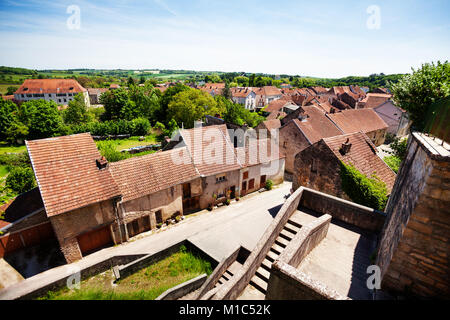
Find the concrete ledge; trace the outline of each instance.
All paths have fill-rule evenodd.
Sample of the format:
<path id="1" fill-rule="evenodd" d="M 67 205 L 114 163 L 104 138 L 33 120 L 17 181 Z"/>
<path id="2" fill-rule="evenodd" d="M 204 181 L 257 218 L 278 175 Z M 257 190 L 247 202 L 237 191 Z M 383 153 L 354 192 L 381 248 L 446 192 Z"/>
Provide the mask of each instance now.
<path id="1" fill-rule="evenodd" d="M 202 274 L 202 275 L 181 284 L 170 289 L 169 289 L 155 299 L 156 300 L 176 300 L 198 289 L 205 282 L 207 278 L 207 274 Z"/>
<path id="2" fill-rule="evenodd" d="M 316 212 L 331 215 L 333 218 L 358 227 L 371 232 L 380 233 L 383 228 L 386 218 L 386 214 L 383 212 L 342 199 L 310 189 L 304 188 L 304 192 L 299 205 Z"/>
<path id="3" fill-rule="evenodd" d="M 269 279 L 267 295 L 266 296 L 266 300 L 348 300 L 348 298 L 339 294 L 339 293 L 312 279 L 302 272 L 282 261 L 275 261 L 272 265 L 271 275 Z"/>
<path id="4" fill-rule="evenodd" d="M 303 227 L 299 231 L 283 251 L 279 257 L 278 260 L 288 264 L 296 268 L 307 255 L 326 237 L 332 217 L 326 214 L 307 225 Z"/>
<path id="5" fill-rule="evenodd" d="M 192 252 L 200 256 L 211 263 L 213 268 L 217 265 L 217 261 L 208 255 L 203 251 L 187 240 L 185 240 L 163 250 L 153 254 L 144 256 L 123 266 L 120 266 L 115 270 L 116 280 L 125 278 L 130 275 L 142 269 L 175 253 L 178 252 L 183 244 L 187 250 Z"/>

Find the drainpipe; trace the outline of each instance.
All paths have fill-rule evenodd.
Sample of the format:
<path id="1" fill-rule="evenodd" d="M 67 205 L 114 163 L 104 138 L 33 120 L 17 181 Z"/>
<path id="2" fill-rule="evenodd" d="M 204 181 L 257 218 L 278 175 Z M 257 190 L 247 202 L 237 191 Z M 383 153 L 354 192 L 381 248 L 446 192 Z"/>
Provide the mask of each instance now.
<path id="1" fill-rule="evenodd" d="M 118 211 L 118 206 L 120 206 L 120 204 L 121 198 L 116 198 L 112 200 L 114 201 L 113 202 L 114 212 L 116 217 L 116 221 L 118 228 L 120 240 L 120 243 L 123 243 L 123 238 L 121 230 L 120 219 Z M 126 231 L 126 228 L 125 229 Z"/>

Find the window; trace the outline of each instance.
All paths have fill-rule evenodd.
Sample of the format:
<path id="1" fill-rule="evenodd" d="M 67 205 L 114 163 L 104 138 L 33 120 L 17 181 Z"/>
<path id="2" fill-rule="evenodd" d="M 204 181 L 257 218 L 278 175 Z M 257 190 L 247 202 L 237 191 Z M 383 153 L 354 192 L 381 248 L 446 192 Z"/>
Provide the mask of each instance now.
<path id="1" fill-rule="evenodd" d="M 216 183 L 220 183 L 226 181 L 226 175 L 224 174 L 222 175 L 220 175 L 216 176 Z"/>
<path id="2" fill-rule="evenodd" d="M 265 185 L 266 181 L 266 175 L 262 175 L 264 176 L 261 176 L 260 185 L 262 187 Z"/>
<path id="3" fill-rule="evenodd" d="M 255 180 L 253 179 L 252 178 L 249 182 L 249 190 L 250 190 L 254 188 L 254 184 Z"/>
<path id="4" fill-rule="evenodd" d="M 242 184 L 242 191 L 246 191 L 247 189 L 247 183 L 245 180 Z"/>
<path id="5" fill-rule="evenodd" d="M 249 172 L 248 171 L 243 173 L 243 178 L 244 180 L 248 179 L 249 175 Z"/>
<path id="6" fill-rule="evenodd" d="M 155 213 L 156 223 L 159 224 L 163 222 L 162 216 L 162 212 L 163 211 L 159 210 Z"/>

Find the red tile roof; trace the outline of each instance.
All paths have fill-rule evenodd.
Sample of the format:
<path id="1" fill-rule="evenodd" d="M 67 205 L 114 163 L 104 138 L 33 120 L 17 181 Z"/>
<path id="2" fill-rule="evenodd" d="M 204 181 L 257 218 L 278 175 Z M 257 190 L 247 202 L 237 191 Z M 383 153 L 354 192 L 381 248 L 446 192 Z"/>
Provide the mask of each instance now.
<path id="1" fill-rule="evenodd" d="M 286 105 L 292 105 L 296 106 L 296 104 L 292 102 L 282 98 L 271 102 L 268 105 L 264 110 L 266 112 L 270 112 L 268 113 L 279 111 L 283 109 Z"/>
<path id="2" fill-rule="evenodd" d="M 265 164 L 271 161 L 282 159 L 286 157 L 282 151 L 277 144 L 272 145 L 271 139 L 263 139 L 251 140 L 250 145 L 248 143 L 245 147 L 235 148 L 236 155 L 243 167 L 247 167 L 261 164 Z"/>
<path id="3" fill-rule="evenodd" d="M 269 120 L 263 121 L 260 126 L 270 131 L 275 129 L 279 129 L 281 127 L 281 123 L 279 119 L 271 119 Z"/>
<path id="4" fill-rule="evenodd" d="M 385 182 L 389 193 L 390 193 L 395 183 L 396 175 L 389 167 L 376 153 L 376 148 L 367 136 L 364 133 L 358 132 L 356 133 L 348 134 L 322 139 L 331 150 L 335 154 L 337 158 L 347 164 L 351 164 L 363 174 L 370 178 L 374 174 L 383 181 Z M 351 145 L 350 151 L 343 155 L 340 151 L 342 144 L 346 143 L 348 138 Z"/>
<path id="5" fill-rule="evenodd" d="M 351 109 L 347 110 L 343 110 L 342 112 L 326 115 L 345 133 L 349 133 L 360 132 L 368 133 L 374 131 L 388 128 L 388 125 L 384 121 L 374 110 L 370 109 Z"/>
<path id="6" fill-rule="evenodd" d="M 365 99 L 363 99 L 360 103 L 360 105 L 364 108 L 374 108 L 379 106 L 391 99 L 392 95 L 388 94 L 370 93 L 368 93 Z"/>
<path id="7" fill-rule="evenodd" d="M 253 92 L 253 88 L 245 87 L 247 88 L 231 88 L 230 90 L 233 97 L 240 98 L 245 98 Z"/>
<path id="8" fill-rule="evenodd" d="M 215 126 L 210 126 L 179 131 L 194 160 L 194 165 L 202 176 L 207 176 L 239 169 L 240 165 L 234 154 L 234 147 L 229 136 L 226 125 L 213 125 Z"/>
<path id="9" fill-rule="evenodd" d="M 101 157 L 94 141 L 89 133 L 45 139 L 39 140 L 25 141 L 48 217 L 53 216 L 116 197 L 120 196 L 120 192 L 109 171 L 104 169 L 100 171 L 95 161 Z"/>
<path id="10" fill-rule="evenodd" d="M 86 92 L 87 90 L 79 84 L 76 80 L 72 79 L 27 79 L 15 93 L 16 94 L 32 94 L 55 93 L 75 93 Z"/>
<path id="11" fill-rule="evenodd" d="M 275 96 L 282 95 L 282 94 L 281 90 L 274 86 L 266 86 L 259 88 L 255 89 L 255 93 L 258 95 L 267 96 Z"/>
<path id="12" fill-rule="evenodd" d="M 304 120 L 294 119 L 293 121 L 295 124 L 303 133 L 309 141 L 312 144 L 318 141 L 323 138 L 330 137 L 343 134 L 343 132 L 332 123 L 326 116 L 323 111 L 314 106 L 302 106 L 305 112 L 308 117 Z"/>
<path id="13" fill-rule="evenodd" d="M 132 158 L 110 164 L 110 171 L 121 192 L 123 197 L 123 201 L 133 200 L 158 191 L 163 190 L 182 183 L 190 181 L 200 176 L 193 164 L 187 148 L 180 148 L 139 157 Z"/>

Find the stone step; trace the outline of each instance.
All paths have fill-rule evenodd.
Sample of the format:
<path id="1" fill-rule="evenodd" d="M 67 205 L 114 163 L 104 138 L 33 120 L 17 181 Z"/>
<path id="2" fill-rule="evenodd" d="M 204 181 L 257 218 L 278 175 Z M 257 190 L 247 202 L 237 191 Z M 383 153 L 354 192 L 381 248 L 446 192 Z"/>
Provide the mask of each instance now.
<path id="1" fill-rule="evenodd" d="M 233 273 L 232 273 L 227 269 L 224 274 L 226 274 L 228 278 L 229 278 L 233 277 Z"/>
<path id="2" fill-rule="evenodd" d="M 225 272 L 222 276 L 221 278 L 223 278 L 227 281 L 232 277 Z"/>
<path id="3" fill-rule="evenodd" d="M 273 262 L 269 261 L 266 257 L 261 264 L 261 267 L 267 270 L 268 271 L 272 270 L 271 269 L 272 263 Z"/>
<path id="4" fill-rule="evenodd" d="M 282 251 L 283 253 L 284 248 L 275 243 L 273 244 L 275 245 L 272 245 L 271 249 L 279 254 L 281 254 Z"/>
<path id="5" fill-rule="evenodd" d="M 293 220 L 290 219 L 286 222 L 298 228 L 299 229 L 303 228 L 301 227 L 303 226 L 299 223 Z"/>
<path id="6" fill-rule="evenodd" d="M 256 275 L 251 279 L 250 284 L 253 286 L 258 290 L 266 295 L 268 283 L 259 277 L 259 276 Z"/>
<path id="7" fill-rule="evenodd" d="M 259 277 L 267 282 L 269 281 L 270 274 L 271 273 L 262 267 L 259 267 L 256 272 L 256 276 L 257 274 Z"/>
<path id="8" fill-rule="evenodd" d="M 237 273 L 242 267 L 242 264 L 236 261 L 234 262 L 229 266 L 227 270 L 233 275 Z"/>
<path id="9" fill-rule="evenodd" d="M 288 223 L 286 223 L 283 229 L 288 231 L 292 233 L 293 234 L 297 234 L 297 232 L 301 229 L 297 227 Z"/>
<path id="10" fill-rule="evenodd" d="M 284 238 L 280 236 L 275 240 L 275 243 L 284 248 L 289 244 L 289 240 L 287 240 Z"/>
<path id="11" fill-rule="evenodd" d="M 273 262 L 274 261 L 279 257 L 279 254 L 274 253 L 276 252 L 271 251 L 270 250 L 266 256 L 266 260 L 267 258 L 268 260 Z"/>
<path id="12" fill-rule="evenodd" d="M 289 241 L 291 241 L 295 236 L 295 234 L 288 231 L 289 230 L 284 229 L 280 232 L 279 236 L 280 236 L 285 239 Z"/>

